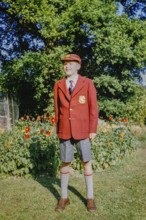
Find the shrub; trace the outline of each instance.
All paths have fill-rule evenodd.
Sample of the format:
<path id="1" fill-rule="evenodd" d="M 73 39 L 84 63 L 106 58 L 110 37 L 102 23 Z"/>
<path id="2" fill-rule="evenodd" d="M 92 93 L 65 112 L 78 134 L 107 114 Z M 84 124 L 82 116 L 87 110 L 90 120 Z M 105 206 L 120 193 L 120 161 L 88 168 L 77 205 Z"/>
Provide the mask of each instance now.
<path id="1" fill-rule="evenodd" d="M 127 118 L 119 119 L 120 118 L 113 119 L 113 115 L 110 115 L 109 118 L 110 122 L 106 122 L 99 126 L 96 138 L 92 141 L 92 162 L 94 171 L 100 170 L 116 164 L 116 162 L 124 158 L 124 156 L 130 153 L 136 149 L 136 138 L 132 133 L 130 128 L 129 127 L 128 120 Z M 73 164 L 75 169 L 81 170 L 81 164 L 77 154 L 76 155 L 76 160 L 74 160 Z"/>
<path id="2" fill-rule="evenodd" d="M 50 175 L 56 174 L 59 163 L 58 150 L 56 150 L 58 145 L 58 141 L 57 136 L 53 134 L 55 129 L 53 125 L 55 121 L 53 117 L 43 120 L 39 115 L 35 121 L 25 120 L 22 118 L 17 122 L 13 128 L 12 132 L 8 133 L 4 133 L 1 137 L 0 143 L 1 155 L 1 172 L 13 175 L 18 175 L 20 176 L 30 174 L 37 174 L 41 172 L 46 172 Z"/>
<path id="3" fill-rule="evenodd" d="M 95 83 L 97 87 L 97 91 L 98 91 L 98 87 L 102 90 L 100 91 L 105 91 L 106 89 L 106 97 L 100 95 L 99 98 L 98 104 L 99 104 L 100 113 L 100 117 L 106 119 L 109 114 L 115 115 L 113 116 L 115 117 L 124 117 L 124 116 L 128 117 L 130 122 L 134 124 L 142 125 L 146 123 L 145 121 L 146 119 L 146 88 L 138 84 L 132 82 L 131 86 L 133 86 L 132 89 L 133 87 L 134 94 L 130 96 L 130 94 L 127 98 L 125 97 L 127 93 L 126 90 L 124 93 L 120 90 L 121 88 L 118 83 L 116 84 L 116 80 L 114 81 L 110 78 L 108 76 L 104 79 L 109 78 L 111 85 L 107 86 L 107 84 L 103 85 L 99 85 L 102 83 L 99 78 L 95 79 Z M 112 97 L 112 94 L 110 94 L 110 91 L 113 91 L 114 94 L 120 93 L 124 97 L 121 99 L 117 99 L 117 97 Z M 113 82 L 115 87 L 117 85 L 118 91 L 113 90 Z M 130 85 L 127 84 L 128 88 L 127 89 L 131 90 Z"/>
<path id="4" fill-rule="evenodd" d="M 135 143 L 134 145 L 134 140 L 135 140 L 128 126 L 123 125 L 109 124 L 108 126 L 99 128 L 98 135 L 96 139 L 94 141 L 92 146 L 93 150 L 93 165 L 94 169 L 105 168 L 109 167 L 107 166 L 115 165 L 117 161 L 123 159 L 123 157 L 133 151 L 136 147 Z"/>
<path id="5" fill-rule="evenodd" d="M 1 161 L 0 172 L 5 174 L 21 176 L 28 175 L 37 175 L 41 173 L 46 173 L 50 176 L 56 176 L 59 170 L 59 167 L 61 162 L 59 158 L 59 142 L 57 137 L 55 133 L 55 120 L 53 117 L 49 118 L 43 118 L 38 116 L 36 120 L 31 120 L 28 118 L 26 119 L 22 118 L 16 123 L 11 132 L 5 132 L 1 134 L 0 143 L 0 155 Z M 113 165 L 120 159 L 121 159 L 128 153 L 135 149 L 135 145 L 133 144 L 134 138 L 128 126 L 128 121 L 126 117 L 119 123 L 119 119 L 113 120 L 113 116 L 109 116 L 110 122 L 105 123 L 99 126 L 98 133 L 97 137 L 93 140 L 92 144 L 92 148 L 93 168 L 95 171 L 100 169 L 104 169 L 109 166 Z M 75 147 L 75 159 L 72 164 L 73 168 L 80 171 L 82 170 L 81 163 Z"/>

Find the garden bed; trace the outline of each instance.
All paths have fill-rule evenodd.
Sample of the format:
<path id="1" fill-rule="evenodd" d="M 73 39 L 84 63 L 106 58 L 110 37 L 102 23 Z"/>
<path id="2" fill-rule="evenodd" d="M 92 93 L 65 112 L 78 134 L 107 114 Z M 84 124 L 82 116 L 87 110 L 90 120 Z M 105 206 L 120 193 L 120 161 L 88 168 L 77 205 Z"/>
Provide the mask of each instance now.
<path id="1" fill-rule="evenodd" d="M 20 176 L 33 175 L 37 175 L 42 173 L 46 173 L 50 176 L 56 176 L 59 171 L 59 167 L 61 162 L 59 158 L 59 141 L 55 132 L 55 119 L 52 117 L 47 117 L 43 118 L 39 116 L 37 119 L 30 120 L 30 117 L 22 118 L 16 123 L 11 132 L 4 132 L 1 136 L 0 143 L 1 165 L 0 172 L 4 174 Z M 94 171 L 100 170 L 116 164 L 120 160 L 124 158 L 127 154 L 131 153 L 135 149 L 137 145 L 135 143 L 136 139 L 134 134 L 129 127 L 128 121 L 124 122 L 110 121 L 109 122 L 103 123 L 99 125 L 97 134 L 96 138 L 92 142 L 92 159 L 93 167 Z M 73 168 L 78 171 L 82 173 L 82 166 L 80 161 L 78 155 L 76 148 L 75 149 L 75 159 L 72 164 Z"/>

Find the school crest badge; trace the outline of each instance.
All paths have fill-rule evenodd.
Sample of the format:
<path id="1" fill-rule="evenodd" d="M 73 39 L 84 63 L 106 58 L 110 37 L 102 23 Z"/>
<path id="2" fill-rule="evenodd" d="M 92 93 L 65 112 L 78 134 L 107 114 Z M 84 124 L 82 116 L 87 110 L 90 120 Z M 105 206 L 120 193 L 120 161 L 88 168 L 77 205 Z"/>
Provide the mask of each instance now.
<path id="1" fill-rule="evenodd" d="M 85 96 L 79 96 L 79 102 L 80 104 L 84 104 L 86 101 L 86 100 Z"/>
<path id="2" fill-rule="evenodd" d="M 70 57 L 70 53 L 69 55 L 66 55 L 66 58 L 69 58 Z"/>

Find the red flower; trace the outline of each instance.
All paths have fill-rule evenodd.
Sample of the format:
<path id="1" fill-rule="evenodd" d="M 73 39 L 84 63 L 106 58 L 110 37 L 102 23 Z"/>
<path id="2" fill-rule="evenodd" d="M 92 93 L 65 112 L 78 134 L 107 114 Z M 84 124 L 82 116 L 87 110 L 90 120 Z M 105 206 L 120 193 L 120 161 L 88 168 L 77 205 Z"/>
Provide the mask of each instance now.
<path id="1" fill-rule="evenodd" d="M 46 137 L 50 136 L 51 132 L 50 131 L 46 131 Z"/>
<path id="2" fill-rule="evenodd" d="M 122 122 L 127 123 L 128 122 L 128 118 L 124 118 L 123 117 Z"/>
<path id="3" fill-rule="evenodd" d="M 26 134 L 23 136 L 27 139 L 31 138 L 30 137 L 30 134 Z"/>
<path id="4" fill-rule="evenodd" d="M 52 123 L 53 125 L 56 121 L 56 119 L 54 117 L 51 117 L 50 120 Z"/>
<path id="5" fill-rule="evenodd" d="M 113 117 L 111 114 L 108 118 L 109 122 L 110 121 L 114 118 Z"/>
<path id="6" fill-rule="evenodd" d="M 116 118 L 115 121 L 118 122 L 121 120 L 118 118 Z"/>
<path id="7" fill-rule="evenodd" d="M 25 130 L 26 133 L 30 131 L 30 127 L 26 127 Z"/>

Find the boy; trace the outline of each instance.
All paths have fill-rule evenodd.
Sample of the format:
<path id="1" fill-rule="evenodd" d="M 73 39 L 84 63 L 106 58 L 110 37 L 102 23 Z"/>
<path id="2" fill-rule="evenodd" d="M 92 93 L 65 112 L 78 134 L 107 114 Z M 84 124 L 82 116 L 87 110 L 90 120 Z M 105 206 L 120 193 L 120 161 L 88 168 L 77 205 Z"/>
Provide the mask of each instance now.
<path id="1" fill-rule="evenodd" d="M 61 199 L 59 200 L 55 209 L 57 211 L 63 211 L 66 205 L 70 204 L 67 193 L 68 185 L 69 175 L 71 171 L 71 163 L 74 158 L 74 144 L 78 145 L 77 146 L 78 152 L 82 162 L 83 166 L 86 186 L 87 206 L 87 211 L 95 211 L 96 207 L 94 202 L 93 189 L 93 173 L 91 161 L 91 146 L 90 142 L 95 138 L 97 126 L 98 118 L 97 101 L 95 88 L 91 79 L 86 78 L 79 75 L 78 72 L 81 66 L 81 60 L 79 56 L 75 54 L 69 54 L 62 59 L 64 66 L 64 70 L 66 74 L 66 78 L 64 78 L 56 82 L 54 88 L 54 100 L 55 108 L 56 126 L 57 134 L 60 140 L 60 156 L 62 163 L 60 171 L 61 176 Z"/>

